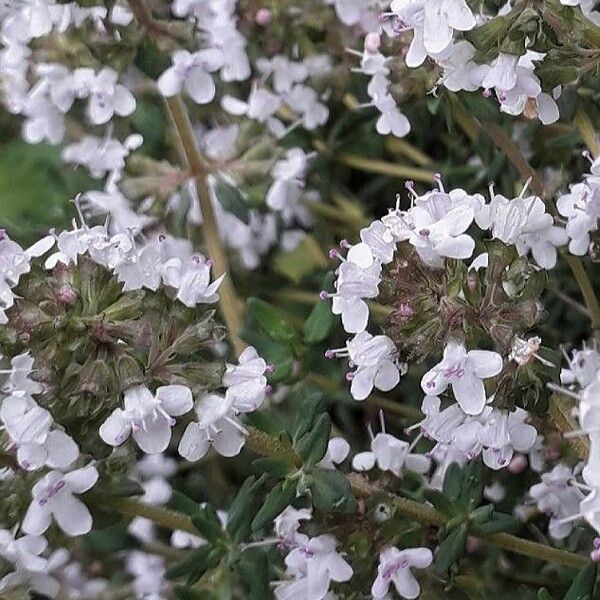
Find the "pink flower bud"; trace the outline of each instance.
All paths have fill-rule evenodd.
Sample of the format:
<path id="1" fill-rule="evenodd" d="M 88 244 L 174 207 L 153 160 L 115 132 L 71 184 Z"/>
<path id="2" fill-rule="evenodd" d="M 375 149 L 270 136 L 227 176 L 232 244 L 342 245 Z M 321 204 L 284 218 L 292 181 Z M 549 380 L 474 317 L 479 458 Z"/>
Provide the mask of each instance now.
<path id="1" fill-rule="evenodd" d="M 509 473 L 514 474 L 519 474 L 523 472 L 527 468 L 528 462 L 525 456 L 521 454 L 517 454 L 519 455 L 514 456 L 510 462 L 507 468 Z"/>
<path id="2" fill-rule="evenodd" d="M 268 9 L 263 7 L 256 12 L 254 20 L 257 25 L 264 26 L 268 25 L 272 19 L 272 12 Z"/>
<path id="3" fill-rule="evenodd" d="M 77 292 L 69 285 L 62 285 L 56 293 L 56 297 L 59 302 L 66 304 L 73 304 L 77 298 Z"/>
<path id="4" fill-rule="evenodd" d="M 377 53 L 380 47 L 381 42 L 379 34 L 372 32 L 365 37 L 364 47 L 366 52 L 373 54 Z"/>
<path id="5" fill-rule="evenodd" d="M 482 545 L 480 540 L 477 538 L 473 536 L 468 536 L 466 542 L 466 549 L 468 553 L 473 553 L 477 552 L 481 549 Z"/>

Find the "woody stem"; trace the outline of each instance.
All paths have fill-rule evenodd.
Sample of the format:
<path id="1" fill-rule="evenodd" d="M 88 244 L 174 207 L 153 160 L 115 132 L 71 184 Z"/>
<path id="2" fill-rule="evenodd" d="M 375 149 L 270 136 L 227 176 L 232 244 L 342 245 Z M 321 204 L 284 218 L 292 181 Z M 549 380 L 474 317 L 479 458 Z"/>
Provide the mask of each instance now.
<path id="1" fill-rule="evenodd" d="M 180 96 L 176 95 L 165 100 L 169 113 L 178 135 L 184 155 L 190 170 L 196 179 L 196 187 L 202 215 L 202 229 L 208 253 L 213 260 L 215 276 L 226 275 L 219 289 L 220 300 L 219 304 L 237 356 L 242 352 L 245 346 L 239 336 L 242 326 L 242 310 L 236 295 L 230 275 L 228 259 L 220 237 L 207 178 L 208 164 L 197 146 L 192 127 L 185 105 Z"/>

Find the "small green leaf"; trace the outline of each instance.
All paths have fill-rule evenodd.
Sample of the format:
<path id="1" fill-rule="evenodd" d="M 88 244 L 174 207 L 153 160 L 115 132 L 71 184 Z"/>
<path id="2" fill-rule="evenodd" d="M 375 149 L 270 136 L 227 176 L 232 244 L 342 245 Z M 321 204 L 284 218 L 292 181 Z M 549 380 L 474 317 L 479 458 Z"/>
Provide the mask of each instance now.
<path id="1" fill-rule="evenodd" d="M 195 590 L 189 587 L 179 585 L 175 587 L 174 591 L 175 593 L 175 598 L 178 600 L 206 600 L 205 594 Z"/>
<path id="2" fill-rule="evenodd" d="M 247 309 L 249 314 L 254 317 L 262 329 L 274 340 L 280 342 L 290 343 L 296 340 L 298 336 L 295 329 L 286 319 L 279 310 L 269 303 L 258 298 L 253 297 L 248 299 L 247 304 Z"/>
<path id="3" fill-rule="evenodd" d="M 219 202 L 226 211 L 233 214 L 245 224 L 249 224 L 249 206 L 242 192 L 236 187 L 222 178 L 217 176 L 214 183 L 214 192 Z"/>
<path id="4" fill-rule="evenodd" d="M 224 533 L 221 523 L 214 508 L 211 505 L 207 504 L 204 506 L 199 508 L 196 513 L 192 516 L 192 522 L 198 530 L 203 538 L 212 543 L 223 537 Z"/>
<path id="5" fill-rule="evenodd" d="M 323 392 L 305 384 L 301 384 L 295 388 L 298 397 L 297 401 L 299 405 L 293 429 L 293 442 L 295 446 L 298 440 L 312 429 L 317 418 L 324 412 L 325 408 L 324 396 Z"/>
<path id="6" fill-rule="evenodd" d="M 327 413 L 323 413 L 317 419 L 312 429 L 300 438 L 294 445 L 294 449 L 303 460 L 305 466 L 312 466 L 319 462 L 324 456 L 327 450 L 331 428 L 331 419 Z"/>
<path id="7" fill-rule="evenodd" d="M 591 600 L 597 597 L 594 592 L 597 575 L 597 565 L 595 562 L 591 562 L 580 570 L 562 600 Z"/>
<path id="8" fill-rule="evenodd" d="M 267 473 L 278 478 L 284 478 L 289 474 L 293 467 L 287 462 L 281 460 L 270 458 L 261 458 L 253 461 L 252 465 L 255 472 L 259 474 Z"/>
<path id="9" fill-rule="evenodd" d="M 432 489 L 426 489 L 423 493 L 426 499 L 432 503 L 436 509 L 443 513 L 448 517 L 452 517 L 456 515 L 458 511 L 453 504 L 443 493 L 438 490 Z"/>
<path id="10" fill-rule="evenodd" d="M 287 480 L 277 483 L 267 495 L 264 503 L 252 521 L 251 527 L 253 532 L 259 531 L 274 519 L 293 501 L 296 496 L 297 481 Z"/>
<path id="11" fill-rule="evenodd" d="M 437 573 L 442 574 L 448 571 L 451 566 L 458 561 L 463 552 L 467 536 L 467 525 L 464 523 L 451 531 L 448 536 L 444 539 L 438 547 L 435 556 L 434 568 Z"/>
<path id="12" fill-rule="evenodd" d="M 306 344 L 316 344 L 321 342 L 326 339 L 329 334 L 334 323 L 333 314 L 331 311 L 331 303 L 328 299 L 324 301 L 320 301 L 315 305 L 303 326 L 303 339 Z"/>
<path id="13" fill-rule="evenodd" d="M 313 503 L 316 508 L 323 511 L 330 512 L 351 513 L 356 511 L 357 505 L 356 500 L 353 495 L 350 485 L 344 474 L 336 470 L 328 470 L 315 468 L 311 472 L 312 480 L 309 486 L 312 494 Z"/>
<path id="14" fill-rule="evenodd" d="M 258 493 L 269 476 L 265 474 L 258 478 L 251 476 L 245 480 L 229 509 L 228 514 L 227 530 L 234 542 L 238 543 L 247 539 L 251 532 L 251 521 L 259 508 L 262 495 Z"/>
<path id="15" fill-rule="evenodd" d="M 181 512 L 189 516 L 192 516 L 196 514 L 198 510 L 198 503 L 193 500 L 184 494 L 176 490 L 172 492 L 171 497 L 169 501 L 169 507 L 176 511 Z"/>
<path id="16" fill-rule="evenodd" d="M 192 552 L 182 560 L 175 563 L 168 568 L 165 575 L 167 579 L 172 580 L 187 576 L 197 569 L 205 567 L 207 564 L 209 552 L 211 551 L 211 546 L 205 545 L 197 549 Z"/>
<path id="17" fill-rule="evenodd" d="M 500 532 L 513 533 L 519 530 L 521 524 L 517 519 L 510 515 L 498 512 L 494 512 L 491 519 L 484 523 L 477 524 L 476 529 L 477 533 L 484 535 Z"/>
<path id="18" fill-rule="evenodd" d="M 537 600 L 554 600 L 546 588 L 542 588 L 538 590 L 537 595 Z"/>
<path id="19" fill-rule="evenodd" d="M 467 512 L 471 512 L 474 508 L 478 507 L 483 496 L 484 483 L 484 470 L 482 458 L 479 457 L 467 464 L 463 471 L 463 480 L 461 489 L 458 500 L 460 504 L 464 506 Z"/>
<path id="20" fill-rule="evenodd" d="M 463 483 L 463 473 L 460 467 L 457 463 L 451 463 L 446 472 L 443 484 L 443 495 L 452 501 L 456 501 L 460 495 Z"/>

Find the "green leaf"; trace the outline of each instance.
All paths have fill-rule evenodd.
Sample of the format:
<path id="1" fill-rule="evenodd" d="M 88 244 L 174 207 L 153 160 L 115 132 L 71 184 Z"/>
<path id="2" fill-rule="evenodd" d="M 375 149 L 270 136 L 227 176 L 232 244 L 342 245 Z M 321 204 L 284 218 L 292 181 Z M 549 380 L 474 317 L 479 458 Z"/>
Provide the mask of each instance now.
<path id="1" fill-rule="evenodd" d="M 312 429 L 295 442 L 294 449 L 303 460 L 305 466 L 312 466 L 319 462 L 324 456 L 327 450 L 331 428 L 331 419 L 327 413 L 323 413 L 317 419 Z"/>
<path id="2" fill-rule="evenodd" d="M 171 509 L 181 512 L 189 516 L 192 516 L 196 514 L 198 510 L 198 503 L 193 500 L 184 494 L 176 490 L 172 492 L 168 505 Z"/>
<path id="3" fill-rule="evenodd" d="M 597 565 L 595 562 L 591 562 L 580 570 L 562 600 L 591 600 L 597 597 L 594 592 L 597 575 Z"/>
<path id="4" fill-rule="evenodd" d="M 248 298 L 247 305 L 247 310 L 250 315 L 255 318 L 262 329 L 274 340 L 279 342 L 290 343 L 296 340 L 298 336 L 296 331 L 293 326 L 289 323 L 279 310 L 269 303 L 256 297 Z"/>
<path id="5" fill-rule="evenodd" d="M 498 109 L 492 100 L 484 97 L 481 93 L 460 93 L 460 98 L 469 114 L 483 122 L 500 123 L 502 120 Z"/>
<path id="6" fill-rule="evenodd" d="M 331 311 L 331 303 L 328 299 L 324 301 L 320 301 L 315 305 L 306 321 L 303 323 L 303 339 L 306 344 L 316 344 L 321 342 L 326 339 L 329 334 L 334 323 L 333 314 Z"/>
<path id="7" fill-rule="evenodd" d="M 138 481 L 128 477 L 122 477 L 111 483 L 108 492 L 110 495 L 117 496 L 126 497 L 144 494 L 144 490 Z"/>
<path id="8" fill-rule="evenodd" d="M 314 506 L 318 509 L 327 512 L 351 513 L 356 511 L 357 507 L 356 499 L 354 497 L 349 483 L 344 474 L 336 470 L 328 470 L 315 468 L 310 472 L 312 479 L 309 485 L 311 491 Z"/>
<path id="9" fill-rule="evenodd" d="M 259 474 L 267 473 L 278 478 L 284 478 L 292 471 L 292 466 L 287 462 L 281 460 L 270 458 L 260 458 L 253 461 L 252 465 L 255 472 Z"/>
<path id="10" fill-rule="evenodd" d="M 467 536 L 467 525 L 464 523 L 451 531 L 438 547 L 435 556 L 434 568 L 437 573 L 442 574 L 448 571 L 451 566 L 458 561 L 463 552 Z"/>
<path id="11" fill-rule="evenodd" d="M 481 506 L 472 511 L 469 515 L 469 519 L 474 523 L 478 524 L 482 524 L 489 520 L 493 513 L 495 507 L 491 504 L 486 504 L 488 505 Z"/>
<path id="12" fill-rule="evenodd" d="M 185 586 L 177 585 L 174 590 L 176 600 L 206 600 L 206 595 L 202 592 L 197 591 L 189 587 Z"/>
<path id="13" fill-rule="evenodd" d="M 318 269 L 324 268 L 328 266 L 328 261 L 314 237 L 309 234 L 307 234 L 296 248 L 290 252 L 278 251 L 275 255 L 273 261 L 273 270 L 296 284 L 300 283 L 304 277 Z"/>
<path id="14" fill-rule="evenodd" d="M 443 484 L 443 495 L 452 501 L 456 501 L 460 495 L 463 483 L 463 472 L 460 466 L 456 463 L 451 463 L 446 472 Z"/>
<path id="15" fill-rule="evenodd" d="M 484 468 L 482 458 L 479 457 L 467 464 L 463 471 L 463 480 L 461 489 L 458 500 L 460 504 L 464 506 L 467 512 L 471 512 L 474 508 L 478 507 L 481 502 L 485 482 L 484 479 Z"/>
<path id="16" fill-rule="evenodd" d="M 249 206 L 243 194 L 239 189 L 223 179 L 222 177 L 215 177 L 214 190 L 216 197 L 224 209 L 228 212 L 232 213 L 245 224 L 249 224 Z"/>
<path id="17" fill-rule="evenodd" d="M 191 518 L 193 524 L 198 530 L 203 538 L 212 543 L 222 538 L 224 534 L 221 523 L 214 508 L 211 505 L 207 504 L 204 506 L 199 508 L 195 514 Z"/>
<path id="18" fill-rule="evenodd" d="M 324 412 L 325 408 L 324 396 L 323 392 L 305 384 L 301 384 L 295 388 L 298 398 L 297 402 L 298 408 L 293 429 L 293 444 L 295 445 L 299 439 L 311 430 L 318 416 Z"/>
<path id="19" fill-rule="evenodd" d="M 426 499 L 432 503 L 436 509 L 443 513 L 448 517 L 452 517 L 456 515 L 458 511 L 453 504 L 443 493 L 438 490 L 432 489 L 425 489 L 423 493 Z"/>
<path id="20" fill-rule="evenodd" d="M 167 579 L 172 580 L 178 579 L 182 577 L 188 576 L 194 571 L 199 568 L 203 568 L 207 567 L 208 561 L 208 556 L 211 550 L 211 545 L 204 545 L 192 552 L 182 560 L 175 563 L 168 568 L 165 575 Z"/>
<path id="21" fill-rule="evenodd" d="M 510 515 L 504 513 L 494 512 L 491 519 L 484 523 L 477 524 L 476 529 L 477 533 L 484 535 L 500 532 L 514 533 L 519 530 L 521 524 L 517 519 Z"/>
<path id="22" fill-rule="evenodd" d="M 259 531 L 266 525 L 271 523 L 296 497 L 296 492 L 297 482 L 292 480 L 285 480 L 276 484 L 267 495 L 264 503 L 252 521 L 251 527 L 253 532 Z"/>
<path id="23" fill-rule="evenodd" d="M 251 476 L 245 480 L 229 509 L 228 514 L 227 530 L 234 542 L 238 543 L 247 539 L 251 532 L 251 521 L 259 508 L 262 495 L 259 493 L 264 483 L 269 477 L 265 474 L 258 478 Z"/>

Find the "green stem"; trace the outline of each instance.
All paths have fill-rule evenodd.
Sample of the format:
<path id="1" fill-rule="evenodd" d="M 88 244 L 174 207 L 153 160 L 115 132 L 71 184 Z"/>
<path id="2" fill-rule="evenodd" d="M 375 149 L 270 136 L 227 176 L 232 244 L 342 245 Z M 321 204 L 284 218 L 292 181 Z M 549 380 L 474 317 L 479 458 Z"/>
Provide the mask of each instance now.
<path id="1" fill-rule="evenodd" d="M 237 355 L 242 352 L 245 346 L 239 336 L 242 326 L 242 311 L 231 280 L 228 260 L 219 233 L 207 179 L 208 164 L 198 149 L 189 117 L 185 105 L 179 95 L 165 99 L 168 110 L 177 133 L 188 165 L 196 180 L 196 187 L 202 215 L 202 229 L 209 256 L 213 259 L 215 277 L 226 274 L 219 290 L 219 305 Z"/>
<path id="2" fill-rule="evenodd" d="M 412 180 L 427 183 L 433 183 L 434 179 L 434 173 L 421 168 L 395 164 L 373 159 L 369 159 L 356 155 L 348 153 L 339 153 L 333 152 L 332 157 L 335 161 L 353 168 L 360 171 L 371 173 L 375 173 L 408 180 Z M 320 152 L 327 152 L 328 150 L 325 144 L 319 140 L 314 141 L 315 148 Z"/>
<path id="3" fill-rule="evenodd" d="M 347 477 L 354 493 L 359 499 L 367 499 L 375 495 L 384 494 L 393 505 L 398 512 L 422 524 L 433 525 L 440 527 L 444 526 L 448 520 L 444 514 L 429 505 L 398 496 L 388 492 L 373 484 L 363 477 L 355 473 L 351 473 Z M 476 536 L 496 546 L 512 552 L 537 559 L 560 563 L 571 567 L 580 568 L 588 563 L 588 559 L 581 555 L 559 549 L 504 533 Z M 280 458 L 300 467 L 302 463 L 293 450 L 276 439 L 269 435 L 252 427 L 248 427 L 249 435 L 247 439 L 247 446 L 251 448 L 258 454 L 268 457 Z"/>
<path id="4" fill-rule="evenodd" d="M 496 546 L 515 553 L 546 561 L 558 563 L 577 568 L 584 566 L 589 562 L 587 558 L 581 555 L 567 551 L 558 549 L 505 533 L 495 533 L 491 534 L 475 536 Z M 435 525 L 440 527 L 445 525 L 448 520 L 445 515 L 431 506 L 384 492 L 397 511 L 423 524 Z M 360 498 L 368 498 L 376 494 L 381 494 L 382 490 L 357 474 L 350 474 L 348 477 L 355 495 Z"/>
<path id="5" fill-rule="evenodd" d="M 598 158 L 600 155 L 600 141 L 598 140 L 598 136 L 588 115 L 582 107 L 579 107 L 575 114 L 574 121 L 577 128 L 588 149 L 594 158 Z"/>
<path id="6" fill-rule="evenodd" d="M 91 493 L 86 496 L 86 500 L 95 505 L 101 508 L 110 508 L 125 516 L 132 517 L 142 517 L 150 520 L 156 524 L 162 527 L 173 530 L 181 530 L 191 534 L 198 535 L 198 531 L 194 526 L 189 516 L 161 506 L 147 504 L 135 499 L 127 497 L 117 497 Z"/>

